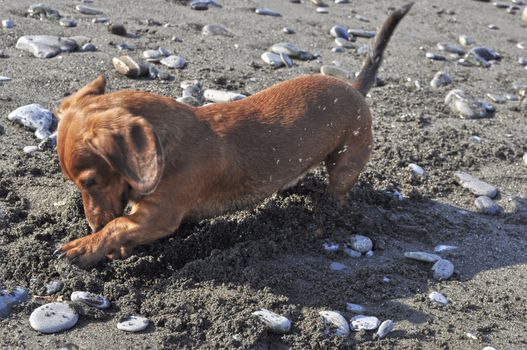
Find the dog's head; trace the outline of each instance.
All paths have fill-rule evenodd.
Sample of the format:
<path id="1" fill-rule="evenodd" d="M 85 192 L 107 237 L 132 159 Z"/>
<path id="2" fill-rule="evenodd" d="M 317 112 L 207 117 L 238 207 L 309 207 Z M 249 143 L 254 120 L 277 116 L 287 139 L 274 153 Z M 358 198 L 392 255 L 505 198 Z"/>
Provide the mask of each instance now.
<path id="1" fill-rule="evenodd" d="M 58 155 L 63 173 L 74 182 L 81 192 L 86 218 L 93 231 L 97 231 L 114 218 L 123 215 L 127 202 L 155 192 L 161 178 L 164 164 L 162 147 L 150 123 L 142 117 L 132 115 L 127 111 L 123 101 L 111 101 L 112 95 L 104 95 L 106 82 L 104 76 L 101 76 L 77 92 L 63 100 L 56 114 L 59 119 L 57 143 Z"/>

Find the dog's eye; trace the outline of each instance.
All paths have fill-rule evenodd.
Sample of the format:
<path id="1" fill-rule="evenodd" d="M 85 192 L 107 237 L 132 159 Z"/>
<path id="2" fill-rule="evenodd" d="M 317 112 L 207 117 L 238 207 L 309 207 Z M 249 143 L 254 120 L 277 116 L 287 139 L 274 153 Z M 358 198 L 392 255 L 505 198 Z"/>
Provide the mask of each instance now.
<path id="1" fill-rule="evenodd" d="M 96 180 L 94 178 L 90 178 L 82 181 L 81 182 L 82 187 L 88 189 L 96 185 Z"/>

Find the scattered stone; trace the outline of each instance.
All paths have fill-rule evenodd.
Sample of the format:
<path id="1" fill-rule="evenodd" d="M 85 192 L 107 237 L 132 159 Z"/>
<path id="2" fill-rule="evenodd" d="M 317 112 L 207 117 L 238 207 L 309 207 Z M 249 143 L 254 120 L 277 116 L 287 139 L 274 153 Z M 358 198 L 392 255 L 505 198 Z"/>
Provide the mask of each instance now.
<path id="1" fill-rule="evenodd" d="M 436 261 L 432 267 L 433 275 L 434 278 L 438 280 L 445 280 L 451 277 L 454 271 L 454 266 L 449 260 L 443 259 L 441 259 Z"/>
<path id="2" fill-rule="evenodd" d="M 246 96 L 242 94 L 231 92 L 218 90 L 208 89 L 204 91 L 204 97 L 209 101 L 217 103 L 225 103 L 234 101 L 246 98 Z"/>
<path id="3" fill-rule="evenodd" d="M 127 32 L 125 27 L 123 24 L 115 23 L 110 23 L 107 27 L 108 31 L 112 34 L 120 36 L 127 36 Z"/>
<path id="4" fill-rule="evenodd" d="M 324 1 L 320 0 L 310 0 L 310 2 L 316 6 L 321 7 L 328 7 L 328 6 Z"/>
<path id="5" fill-rule="evenodd" d="M 91 43 L 86 43 L 81 47 L 81 51 L 86 52 L 93 52 L 97 51 L 97 49 L 95 45 Z"/>
<path id="6" fill-rule="evenodd" d="M 414 176 L 419 177 L 423 177 L 425 174 L 425 170 L 421 167 L 419 165 L 412 163 L 411 162 L 408 166 Z"/>
<path id="7" fill-rule="evenodd" d="M 366 253 L 367 252 L 373 248 L 373 244 L 370 238 L 367 237 L 362 235 L 353 235 L 350 240 L 351 244 L 351 247 L 355 250 L 362 253 Z"/>
<path id="8" fill-rule="evenodd" d="M 16 48 L 21 50 L 28 51 L 38 58 L 51 58 L 63 52 L 70 52 L 77 49 L 77 44 L 73 39 L 47 35 L 36 35 L 32 36 L 23 36 L 17 41 Z"/>
<path id="9" fill-rule="evenodd" d="M 141 316 L 128 316 L 128 317 L 118 323 L 117 324 L 117 328 L 124 331 L 131 332 L 139 332 L 147 328 L 149 324 L 149 320 L 145 317 Z"/>
<path id="10" fill-rule="evenodd" d="M 345 51 L 345 49 L 341 47 L 335 47 L 331 49 L 332 52 L 337 53 L 341 53 Z"/>
<path id="11" fill-rule="evenodd" d="M 363 306 L 358 304 L 348 303 L 346 305 L 347 310 L 354 313 L 362 313 L 366 311 L 366 308 Z"/>
<path id="12" fill-rule="evenodd" d="M 350 333 L 350 328 L 348 323 L 344 317 L 339 313 L 335 311 L 320 311 L 319 314 L 323 318 L 325 329 L 325 334 L 328 335 L 333 332 L 332 331 L 334 328 L 334 334 L 338 336 L 346 336 Z"/>
<path id="13" fill-rule="evenodd" d="M 79 350 L 79 348 L 76 344 L 70 343 L 66 343 L 57 350 Z"/>
<path id="14" fill-rule="evenodd" d="M 486 47 L 475 47 L 470 50 L 465 56 L 464 58 L 467 62 L 484 67 L 488 67 L 492 64 L 488 61 L 493 61 L 498 60 L 502 57 L 491 49 Z"/>
<path id="15" fill-rule="evenodd" d="M 257 8 L 254 12 L 260 15 L 272 16 L 279 17 L 281 16 L 281 14 L 271 9 L 267 8 Z"/>
<path id="16" fill-rule="evenodd" d="M 8 115 L 8 119 L 15 122 L 19 123 L 35 131 L 35 136 L 40 139 L 43 139 L 49 136 L 49 129 L 51 125 L 53 120 L 53 116 L 52 112 L 46 109 L 38 104 L 31 104 L 24 106 L 20 107 L 15 110 Z"/>
<path id="17" fill-rule="evenodd" d="M 212 24 L 206 24 L 202 29 L 202 34 L 208 36 L 224 36 L 231 37 L 235 35 L 228 29 L 225 26 Z"/>
<path id="18" fill-rule="evenodd" d="M 443 71 L 438 71 L 434 76 L 430 83 L 430 84 L 433 88 L 437 88 L 448 85 L 452 83 L 452 80 L 448 73 Z"/>
<path id="19" fill-rule="evenodd" d="M 164 58 L 160 60 L 160 63 L 172 69 L 181 69 L 185 67 L 186 63 L 186 61 L 180 56 L 175 55 L 171 55 L 169 56 Z"/>
<path id="20" fill-rule="evenodd" d="M 4 82 L 11 81 L 11 78 L 10 77 L 0 76 L 0 83 Z"/>
<path id="21" fill-rule="evenodd" d="M 527 64 L 527 57 L 519 57 L 518 62 L 521 65 L 526 66 Z"/>
<path id="22" fill-rule="evenodd" d="M 357 251 L 353 249 L 351 249 L 347 247 L 344 248 L 344 253 L 353 258 L 358 258 L 362 256 L 361 252 Z"/>
<path id="23" fill-rule="evenodd" d="M 113 65 L 118 72 L 130 78 L 137 78 L 145 75 L 147 71 L 145 66 L 139 63 L 134 60 L 129 56 L 121 56 L 119 57 L 114 57 L 112 60 Z"/>
<path id="24" fill-rule="evenodd" d="M 361 15 L 357 14 L 356 16 L 355 14 L 355 19 L 359 20 L 360 21 L 368 23 L 370 22 L 369 19 Z"/>
<path id="25" fill-rule="evenodd" d="M 347 266 L 341 263 L 337 262 L 331 262 L 329 266 L 330 270 L 333 271 L 341 271 L 347 268 Z"/>
<path id="26" fill-rule="evenodd" d="M 458 181 L 461 185 L 463 187 L 467 189 L 477 196 L 485 196 L 493 198 L 497 195 L 497 191 L 496 187 L 484 182 L 473 176 L 467 173 L 463 172 L 455 172 L 455 176 L 457 177 Z"/>
<path id="27" fill-rule="evenodd" d="M 439 255 L 423 252 L 405 252 L 404 255 L 407 258 L 414 260 L 425 262 L 435 262 L 442 259 Z"/>
<path id="28" fill-rule="evenodd" d="M 76 27 L 77 25 L 77 21 L 73 19 L 67 18 L 61 18 L 58 23 L 64 27 Z"/>
<path id="29" fill-rule="evenodd" d="M 208 10 L 208 4 L 207 2 L 197 1 L 192 1 L 191 5 L 191 9 L 201 11 Z"/>
<path id="30" fill-rule="evenodd" d="M 450 107 L 451 111 L 455 113 L 460 115 L 460 117 L 472 119 L 485 118 L 493 117 L 495 113 L 495 107 L 489 103 L 482 101 L 478 101 L 473 97 L 467 93 L 460 89 L 450 90 L 445 99 L 445 103 Z"/>
<path id="31" fill-rule="evenodd" d="M 350 0 L 335 0 L 335 4 L 345 4 L 350 3 Z"/>
<path id="32" fill-rule="evenodd" d="M 478 143 L 482 141 L 482 138 L 476 135 L 471 136 L 469 137 L 469 141 L 478 142 Z"/>
<path id="33" fill-rule="evenodd" d="M 128 42 L 124 42 L 122 43 L 117 45 L 116 47 L 120 50 L 127 50 L 131 51 L 135 50 L 135 46 L 132 45 L 127 43 Z"/>
<path id="34" fill-rule="evenodd" d="M 290 56 L 290 57 L 294 57 L 298 58 L 302 60 L 309 60 L 314 58 L 315 56 L 312 54 L 291 43 L 283 42 L 272 45 L 268 50 L 278 55 L 284 53 Z"/>
<path id="35" fill-rule="evenodd" d="M 352 73 L 346 70 L 341 68 L 334 65 L 323 65 L 320 69 L 321 74 L 329 76 L 332 76 L 346 80 L 347 80 L 351 79 L 352 75 Z"/>
<path id="36" fill-rule="evenodd" d="M 82 291 L 74 291 L 71 295 L 71 301 L 76 302 L 81 302 L 90 306 L 96 307 L 98 309 L 107 309 L 110 305 L 110 301 L 106 298 L 100 295 L 88 292 Z"/>
<path id="37" fill-rule="evenodd" d="M 449 303 L 447 298 L 442 294 L 438 292 L 434 291 L 429 294 L 429 300 L 438 304 L 442 306 L 446 305 Z"/>
<path id="38" fill-rule="evenodd" d="M 376 335 L 377 338 L 381 339 L 385 337 L 394 329 L 395 325 L 393 321 L 391 320 L 385 320 L 385 321 L 381 323 L 377 332 Z"/>
<path id="39" fill-rule="evenodd" d="M 162 56 L 166 57 L 170 56 L 170 51 L 167 49 L 163 47 L 159 47 L 158 52 L 159 50 L 159 52 Z"/>
<path id="40" fill-rule="evenodd" d="M 503 103 L 507 102 L 507 98 L 504 96 L 488 93 L 485 95 L 492 101 L 499 104 L 503 104 Z"/>
<path id="41" fill-rule="evenodd" d="M 261 55 L 262 60 L 269 65 L 270 65 L 274 68 L 276 68 L 281 67 L 284 63 L 279 55 L 283 53 L 278 54 L 267 51 Z"/>
<path id="42" fill-rule="evenodd" d="M 458 247 L 457 246 L 447 245 L 438 245 L 434 248 L 434 252 L 436 253 L 440 253 L 452 251 L 458 249 Z"/>
<path id="43" fill-rule="evenodd" d="M 64 283 L 61 281 L 55 280 L 50 282 L 45 286 L 46 288 L 46 293 L 47 295 L 51 295 L 56 293 L 60 291 L 64 287 Z"/>
<path id="44" fill-rule="evenodd" d="M 41 3 L 36 4 L 30 5 L 27 11 L 29 16 L 34 18 L 41 19 L 47 19 L 45 18 L 57 20 L 61 18 L 59 12 L 49 5 Z"/>
<path id="45" fill-rule="evenodd" d="M 10 19 L 6 19 L 1 21 L 3 27 L 7 29 L 10 29 L 14 27 L 15 25 L 14 21 Z"/>
<path id="46" fill-rule="evenodd" d="M 458 39 L 459 43 L 464 46 L 469 46 L 475 43 L 475 41 L 471 36 L 465 35 L 460 35 Z"/>
<path id="47" fill-rule="evenodd" d="M 356 37 L 369 38 L 371 38 L 375 37 L 376 33 L 375 31 L 368 31 L 361 29 L 348 29 L 348 34 L 352 35 Z"/>
<path id="48" fill-rule="evenodd" d="M 439 50 L 447 52 L 452 53 L 459 55 L 463 55 L 465 54 L 465 50 L 458 46 L 443 42 L 439 42 L 441 43 L 437 43 L 437 47 Z"/>
<path id="49" fill-rule="evenodd" d="M 482 349 L 483 350 L 497 350 L 493 347 L 487 346 Z"/>
<path id="50" fill-rule="evenodd" d="M 481 196 L 477 198 L 476 197 L 475 204 L 476 208 L 482 213 L 491 215 L 495 215 L 499 214 L 502 210 L 502 208 L 498 205 L 492 201 L 492 199 L 486 196 Z"/>
<path id="51" fill-rule="evenodd" d="M 7 290 L 0 290 L 0 318 L 5 318 L 10 314 L 12 307 L 28 300 L 29 298 L 29 293 L 27 289 L 23 287 L 16 287 L 11 293 Z"/>
<path id="52" fill-rule="evenodd" d="M 106 24 L 110 23 L 110 19 L 106 17 L 99 17 L 92 19 L 92 23 L 99 23 Z"/>
<path id="53" fill-rule="evenodd" d="M 291 321 L 287 318 L 271 311 L 266 309 L 262 309 L 252 313 L 253 316 L 257 316 L 268 328 L 271 332 L 279 334 L 285 334 L 290 330 L 291 326 Z"/>
<path id="54" fill-rule="evenodd" d="M 445 61 L 446 59 L 447 58 L 441 55 L 429 52 L 426 52 L 425 55 L 425 57 L 432 60 L 441 61 Z"/>
<path id="55" fill-rule="evenodd" d="M 38 146 L 30 145 L 28 146 L 23 147 L 23 152 L 27 154 L 31 154 L 39 150 Z"/>
<path id="56" fill-rule="evenodd" d="M 78 322 L 78 315 L 76 311 L 67 304 L 65 303 L 54 302 L 40 306 L 32 312 L 29 319 L 31 327 L 37 331 L 44 333 L 56 333 L 73 327 Z"/>
<path id="57" fill-rule="evenodd" d="M 489 29 L 494 30 L 498 30 L 499 28 L 497 25 L 493 24 L 489 24 L 488 27 Z"/>
<path id="58" fill-rule="evenodd" d="M 527 42 L 520 42 L 516 44 L 516 47 L 520 49 L 527 49 Z"/>
<path id="59" fill-rule="evenodd" d="M 334 41 L 340 47 L 348 49 L 353 48 L 355 47 L 353 43 L 352 43 L 346 39 L 340 37 L 336 37 Z"/>
<path id="60" fill-rule="evenodd" d="M 331 35 L 336 38 L 342 38 L 346 40 L 349 40 L 349 35 L 346 28 L 342 26 L 338 25 L 336 25 L 332 27 L 329 32 L 330 34 Z"/>
<path id="61" fill-rule="evenodd" d="M 327 252 L 334 253 L 338 251 L 340 247 L 340 244 L 338 243 L 331 242 L 327 242 L 323 244 L 323 247 Z"/>
<path id="62" fill-rule="evenodd" d="M 329 9 L 326 7 L 317 7 L 316 10 L 317 13 L 326 14 L 328 14 L 329 13 Z"/>
<path id="63" fill-rule="evenodd" d="M 293 66 L 293 62 L 289 56 L 285 53 L 281 53 L 280 56 L 281 61 L 289 68 L 291 68 Z"/>
<path id="64" fill-rule="evenodd" d="M 161 57 L 161 52 L 160 54 L 159 50 L 147 50 L 143 52 L 143 56 L 146 60 L 148 62 L 159 62 Z"/>
<path id="65" fill-rule="evenodd" d="M 363 330 L 373 330 L 377 328 L 379 326 L 380 322 L 377 317 L 372 316 L 358 315 L 352 318 L 350 323 L 352 328 L 356 331 Z"/>
<path id="66" fill-rule="evenodd" d="M 288 27 L 284 27 L 283 29 L 282 27 L 282 32 L 284 32 L 286 34 L 295 34 L 295 32 L 292 28 Z"/>
<path id="67" fill-rule="evenodd" d="M 368 251 L 364 254 L 368 257 L 372 257 L 374 256 L 374 252 L 371 250 Z"/>
<path id="68" fill-rule="evenodd" d="M 77 11 L 82 14 L 89 15 L 99 15 L 103 14 L 103 11 L 100 10 L 95 8 L 84 5 L 77 5 L 76 8 Z"/>

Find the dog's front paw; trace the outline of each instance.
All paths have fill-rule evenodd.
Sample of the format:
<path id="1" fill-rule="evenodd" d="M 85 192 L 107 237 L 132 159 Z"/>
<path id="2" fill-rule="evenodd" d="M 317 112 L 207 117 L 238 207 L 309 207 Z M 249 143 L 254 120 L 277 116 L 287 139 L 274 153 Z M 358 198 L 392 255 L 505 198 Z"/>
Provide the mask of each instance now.
<path id="1" fill-rule="evenodd" d="M 103 260 L 106 256 L 101 231 L 81 238 L 71 241 L 55 251 L 54 254 L 59 258 L 65 258 L 71 263 L 84 267 L 92 266 Z"/>

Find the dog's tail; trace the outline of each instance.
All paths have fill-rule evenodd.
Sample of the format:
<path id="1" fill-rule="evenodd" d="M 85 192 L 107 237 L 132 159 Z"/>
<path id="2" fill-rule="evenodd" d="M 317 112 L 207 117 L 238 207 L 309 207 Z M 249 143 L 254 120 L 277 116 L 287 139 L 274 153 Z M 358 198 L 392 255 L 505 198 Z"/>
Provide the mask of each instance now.
<path id="1" fill-rule="evenodd" d="M 382 62 L 383 54 L 388 42 L 394 31 L 400 21 L 412 7 L 413 3 L 409 3 L 392 12 L 386 20 L 373 40 L 372 48 L 364 60 L 360 71 L 352 84 L 352 86 L 364 96 L 366 95 L 376 79 L 377 72 Z"/>

